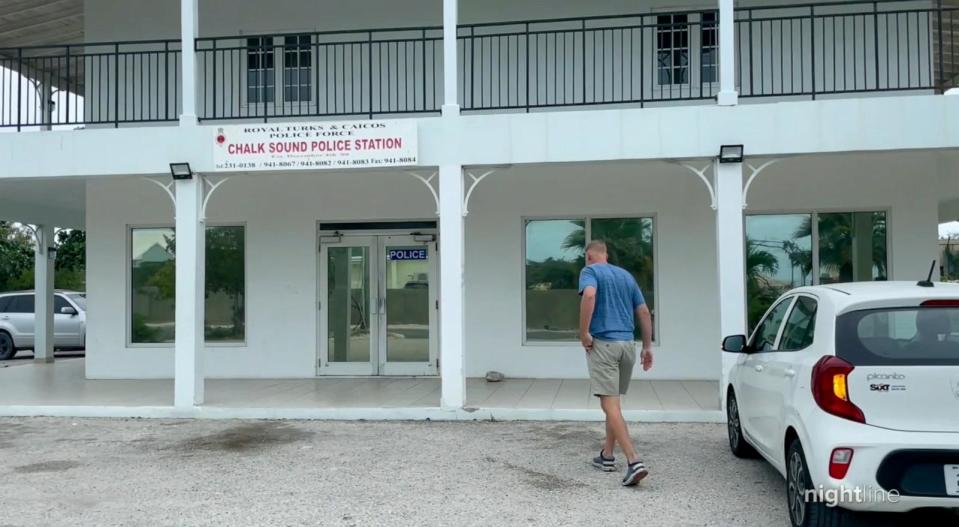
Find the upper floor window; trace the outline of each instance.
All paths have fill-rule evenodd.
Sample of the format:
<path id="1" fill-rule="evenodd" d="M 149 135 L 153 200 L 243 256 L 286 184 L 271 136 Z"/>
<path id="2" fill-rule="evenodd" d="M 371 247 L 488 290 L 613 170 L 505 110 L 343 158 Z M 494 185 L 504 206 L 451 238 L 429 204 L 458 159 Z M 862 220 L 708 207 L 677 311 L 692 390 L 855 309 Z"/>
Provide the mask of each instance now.
<path id="1" fill-rule="evenodd" d="M 272 37 L 255 37 L 247 39 L 247 103 L 272 103 L 275 99 L 275 78 L 274 49 Z"/>
<path id="2" fill-rule="evenodd" d="M 687 84 L 689 80 L 689 54 L 690 50 L 689 37 L 688 14 L 673 14 L 671 15 L 658 15 L 657 20 L 657 77 L 659 85 Z"/>
<path id="3" fill-rule="evenodd" d="M 717 16 L 716 12 L 706 12 L 701 14 L 701 28 L 700 32 L 701 44 L 701 81 L 704 83 L 713 83 L 718 82 L 718 37 Z"/>
<path id="4" fill-rule="evenodd" d="M 284 101 L 289 102 L 307 102 L 312 100 L 311 80 L 312 76 L 312 52 L 310 35 L 294 35 L 284 37 Z"/>

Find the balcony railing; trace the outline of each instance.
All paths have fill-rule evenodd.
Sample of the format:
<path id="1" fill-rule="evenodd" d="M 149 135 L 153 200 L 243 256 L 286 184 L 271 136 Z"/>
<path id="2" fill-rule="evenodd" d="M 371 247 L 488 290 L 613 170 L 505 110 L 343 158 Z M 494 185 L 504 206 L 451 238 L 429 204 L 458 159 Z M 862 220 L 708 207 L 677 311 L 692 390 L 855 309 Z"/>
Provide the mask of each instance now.
<path id="1" fill-rule="evenodd" d="M 548 108 L 611 105 L 665 105 L 713 98 L 719 89 L 719 13 L 710 9 L 661 13 L 464 25 L 457 29 L 459 100 L 464 112 L 531 111 Z M 441 27 L 410 28 L 213 37 L 197 39 L 197 111 L 201 120 L 270 120 L 284 118 L 346 116 L 368 117 L 438 113 L 442 105 L 444 72 Z M 927 2 L 890 0 L 739 8 L 735 12 L 735 86 L 743 98 L 839 96 L 870 92 L 941 91 L 954 85 L 958 69 L 959 8 L 932 6 Z M 0 127 L 40 127 L 54 125 L 113 125 L 176 120 L 180 112 L 181 56 L 177 40 L 0 49 L 0 105 Z M 39 103 L 52 91 L 53 108 Z"/>
<path id="2" fill-rule="evenodd" d="M 365 31 L 344 31 L 203 38 L 197 41 L 197 59 L 200 72 L 198 110 L 200 119 L 267 119 L 280 117 L 382 115 L 438 112 L 442 104 L 443 83 L 442 62 L 442 27 Z"/>
<path id="3" fill-rule="evenodd" d="M 736 9 L 736 40 L 737 86 L 742 97 L 818 96 L 849 93 L 945 89 L 952 86 L 957 72 L 955 54 L 958 38 L 959 9 L 952 7 L 929 7 L 927 2 L 888 1 L 884 2 L 849 2 Z"/>
<path id="4" fill-rule="evenodd" d="M 159 40 L 154 41 L 98 43 L 58 46 L 37 46 L 0 50 L 0 127 L 42 127 L 109 124 L 115 126 L 122 124 L 172 121 L 178 118 L 180 111 L 180 40 Z"/>

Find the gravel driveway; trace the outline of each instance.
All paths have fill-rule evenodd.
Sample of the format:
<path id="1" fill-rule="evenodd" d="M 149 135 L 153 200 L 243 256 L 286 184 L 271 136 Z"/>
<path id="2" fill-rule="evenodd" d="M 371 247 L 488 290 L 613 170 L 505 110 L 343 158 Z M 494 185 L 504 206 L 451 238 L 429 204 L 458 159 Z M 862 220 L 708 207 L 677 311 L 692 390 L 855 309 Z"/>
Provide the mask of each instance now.
<path id="1" fill-rule="evenodd" d="M 622 489 L 619 474 L 602 474 L 586 464 L 602 437 L 602 426 L 594 423 L 392 423 L 55 419 L 0 419 L 0 526 L 43 525 L 319 525 L 331 526 L 402 525 L 612 525 L 754 525 L 771 526 L 786 525 L 780 477 L 763 462 L 734 460 L 726 448 L 724 426 L 711 424 L 642 424 L 632 428 L 652 475 L 636 489 Z"/>

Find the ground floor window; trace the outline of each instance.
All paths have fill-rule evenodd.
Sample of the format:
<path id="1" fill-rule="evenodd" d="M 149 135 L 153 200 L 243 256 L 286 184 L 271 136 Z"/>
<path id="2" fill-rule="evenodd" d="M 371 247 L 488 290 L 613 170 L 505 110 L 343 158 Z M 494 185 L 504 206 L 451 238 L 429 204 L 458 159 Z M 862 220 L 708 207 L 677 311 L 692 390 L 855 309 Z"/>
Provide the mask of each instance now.
<path id="1" fill-rule="evenodd" d="M 526 221 L 524 237 L 525 287 L 524 310 L 526 342 L 578 342 L 578 325 L 579 307 L 578 284 L 579 273 L 585 264 L 584 249 L 588 240 L 604 240 L 607 244 L 611 263 L 621 266 L 631 272 L 639 284 L 651 309 L 655 313 L 654 264 L 654 220 L 650 217 L 616 218 L 597 218 L 580 217 L 559 219 L 531 219 Z M 638 325 L 635 339 L 641 339 Z"/>
<path id="2" fill-rule="evenodd" d="M 885 280 L 887 276 L 887 213 L 880 211 L 858 212 L 821 212 L 785 214 L 756 214 L 746 216 L 746 262 L 748 313 L 749 328 L 753 328 L 775 299 L 787 290 L 801 286 L 856 281 Z"/>
<path id="3" fill-rule="evenodd" d="M 131 266 L 130 328 L 131 342 L 135 344 L 172 343 L 175 337 L 175 232 L 169 227 L 133 228 L 130 232 Z M 236 342 L 245 340 L 245 229 L 241 226 L 211 226 L 206 229 L 205 337 L 207 342 Z"/>

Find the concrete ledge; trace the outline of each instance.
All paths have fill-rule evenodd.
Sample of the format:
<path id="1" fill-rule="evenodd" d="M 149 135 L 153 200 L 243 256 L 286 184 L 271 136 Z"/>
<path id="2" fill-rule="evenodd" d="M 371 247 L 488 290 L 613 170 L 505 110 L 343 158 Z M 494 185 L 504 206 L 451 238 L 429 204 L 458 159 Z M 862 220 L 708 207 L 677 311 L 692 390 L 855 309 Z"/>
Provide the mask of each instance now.
<path id="1" fill-rule="evenodd" d="M 473 408 L 450 410 L 435 407 L 415 408 L 242 408 L 203 406 L 187 409 L 180 409 L 169 406 L 146 406 L 138 407 L 116 406 L 39 406 L 20 405 L 16 406 L 0 406 L 0 417 L 66 417 L 89 418 L 163 418 L 301 420 L 378 420 L 382 421 L 399 420 L 415 421 L 420 420 L 447 421 L 601 421 L 605 418 L 600 410 L 574 409 Z M 624 411 L 626 419 L 632 422 L 679 422 L 720 423 L 725 421 L 724 416 L 720 410 L 681 410 L 671 411 L 649 410 Z"/>

